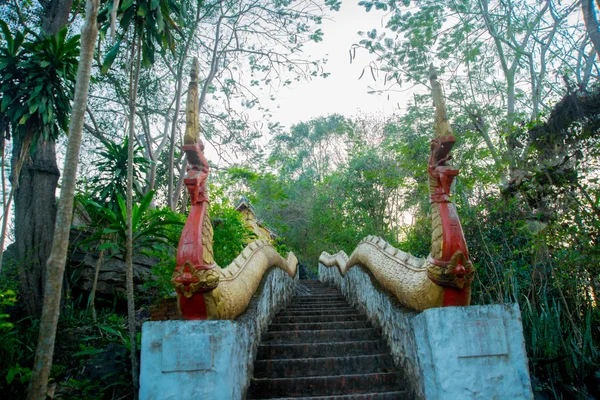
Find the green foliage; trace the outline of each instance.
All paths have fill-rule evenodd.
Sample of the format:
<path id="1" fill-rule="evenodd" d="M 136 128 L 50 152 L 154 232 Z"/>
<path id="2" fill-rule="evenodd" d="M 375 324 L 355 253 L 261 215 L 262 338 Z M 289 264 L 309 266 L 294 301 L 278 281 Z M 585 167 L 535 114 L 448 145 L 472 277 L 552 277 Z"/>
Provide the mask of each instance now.
<path id="1" fill-rule="evenodd" d="M 31 376 L 31 371 L 30 367 L 34 356 L 33 351 L 37 337 L 38 330 L 36 324 L 29 318 L 19 320 L 11 319 L 10 312 L 15 309 L 17 302 L 16 292 L 9 289 L 0 293 L 0 392 L 9 397 L 15 398 L 25 391 Z"/>
<path id="2" fill-rule="evenodd" d="M 128 137 L 126 136 L 120 145 L 113 142 L 103 142 L 104 149 L 96 153 L 102 158 L 95 165 L 98 171 L 87 183 L 90 185 L 92 197 L 99 203 L 109 208 L 113 211 L 118 211 L 118 197 L 125 198 L 127 185 Z M 134 196 L 141 198 L 143 194 L 143 188 L 144 176 L 148 171 L 149 161 L 141 155 L 142 149 L 137 143 L 134 147 L 134 155 L 133 159 L 134 167 Z"/>
<path id="3" fill-rule="evenodd" d="M 68 299 L 61 314 L 58 328 L 65 338 L 58 338 L 55 360 L 61 367 L 56 371 L 57 385 L 55 397 L 69 399 L 77 398 L 86 399 L 112 398 L 116 396 L 131 396 L 131 371 L 129 354 L 130 346 L 126 317 L 111 310 L 103 309 L 98 313 L 97 322 L 93 320 L 80 302 Z M 101 365 L 99 373 L 94 371 Z M 107 363 L 110 367 L 106 368 Z"/>
<path id="4" fill-rule="evenodd" d="M 23 137 L 27 134 L 31 134 L 32 151 L 39 139 L 46 140 L 56 140 L 61 132 L 67 132 L 79 52 L 79 36 L 67 37 L 67 27 L 63 28 L 56 36 L 30 38 L 26 33 L 18 32 L 13 36 L 7 24 L 0 19 L 0 27 L 4 36 L 4 46 L 0 48 L 0 133 L 7 139 L 15 135 Z"/>
<path id="5" fill-rule="evenodd" d="M 178 2 L 167 0 L 125 0 L 120 2 L 117 16 L 121 30 L 111 48 L 107 53 L 102 64 L 102 73 L 107 73 L 111 67 L 119 51 L 121 45 L 131 30 L 135 31 L 137 35 L 141 35 L 142 53 L 142 61 L 145 66 L 154 65 L 156 52 L 164 54 L 166 48 L 173 52 L 175 48 L 175 32 L 179 31 L 176 22 L 180 17 L 180 7 Z M 103 25 L 100 30 L 101 37 L 105 36 L 110 26 L 110 17 L 113 7 L 113 2 L 108 2 L 106 7 L 100 11 L 98 18 L 99 23 Z"/>
<path id="6" fill-rule="evenodd" d="M 12 290 L 8 289 L 1 293 L 0 294 L 0 312 L 4 312 L 4 308 L 14 306 L 17 300 L 16 293 Z M 13 325 L 9 322 L 6 321 L 10 315 L 8 314 L 0 313 L 0 330 L 10 329 Z"/>
<path id="7" fill-rule="evenodd" d="M 211 203 L 210 212 L 211 221 L 213 225 L 214 233 L 214 242 L 213 247 L 215 262 L 223 268 L 227 267 L 241 252 L 250 241 L 256 238 L 256 235 L 246 227 L 242 218 L 242 214 L 234 209 L 227 198 L 222 196 L 222 191 L 214 187 L 211 193 L 213 198 L 220 198 L 220 201 Z"/>
<path id="8" fill-rule="evenodd" d="M 139 204 L 134 204 L 132 211 L 133 253 L 154 249 L 157 246 L 176 247 L 177 243 L 174 239 L 174 235 L 165 228 L 182 224 L 181 219 L 173 217 L 173 213 L 169 210 L 153 210 L 149 208 L 155 191 L 149 191 L 141 200 Z M 96 231 L 81 244 L 86 244 L 103 241 L 98 250 L 109 250 L 109 255 L 125 254 L 126 233 L 127 229 L 126 207 L 125 202 L 121 196 L 117 194 L 118 209 L 115 213 L 111 208 L 103 206 L 91 200 L 85 202 L 84 207 L 91 209 L 98 218 L 92 223 Z"/>

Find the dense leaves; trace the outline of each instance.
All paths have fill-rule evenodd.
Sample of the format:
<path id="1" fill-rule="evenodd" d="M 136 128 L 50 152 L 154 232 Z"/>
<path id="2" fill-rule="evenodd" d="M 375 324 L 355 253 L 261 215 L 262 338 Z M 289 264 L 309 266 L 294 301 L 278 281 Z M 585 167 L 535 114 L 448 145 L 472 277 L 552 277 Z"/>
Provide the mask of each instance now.
<path id="1" fill-rule="evenodd" d="M 133 204 L 132 215 L 133 251 L 138 252 L 144 250 L 149 250 L 158 245 L 163 245 L 175 247 L 178 243 L 173 241 L 174 238 L 165 231 L 165 226 L 182 225 L 181 219 L 172 218 L 172 212 L 165 210 L 153 210 L 149 208 L 155 192 L 150 190 L 141 200 L 139 204 Z M 86 243 L 103 240 L 104 244 L 100 245 L 99 249 L 111 249 L 111 253 L 124 256 L 125 252 L 126 233 L 127 223 L 125 202 L 121 196 L 116 194 L 118 208 L 115 212 L 109 207 L 101 205 L 90 200 L 86 201 L 86 206 L 96 208 L 91 213 L 96 216 L 97 230 L 86 241 Z"/>
<path id="2" fill-rule="evenodd" d="M 174 19 L 179 19 L 181 10 L 178 2 L 167 0 L 124 0 L 119 3 L 117 14 L 121 30 L 112 46 L 105 56 L 102 66 L 102 72 L 106 73 L 111 67 L 128 33 L 134 30 L 137 35 L 141 35 L 142 53 L 142 61 L 145 66 L 150 66 L 154 64 L 157 51 L 162 54 L 167 50 L 174 51 L 176 38 L 175 34 L 179 29 Z M 100 33 L 105 36 L 110 26 L 109 18 L 115 2 L 109 1 L 105 9 L 100 12 L 98 19 L 100 24 L 105 23 Z"/>
<path id="3" fill-rule="evenodd" d="M 67 132 L 79 52 L 79 36 L 67 37 L 67 28 L 62 29 L 57 36 L 39 37 L 26 33 L 18 32 L 13 35 L 5 22 L 0 20 L 5 46 L 0 47 L 0 127 L 2 136 L 9 139 L 14 135 L 32 135 L 31 140 L 34 148 L 38 140 L 56 140 L 62 132 Z"/>
<path id="4" fill-rule="evenodd" d="M 118 198 L 125 198 L 127 182 L 126 177 L 128 157 L 128 137 L 125 137 L 121 144 L 106 141 L 102 143 L 104 148 L 96 153 L 101 157 L 96 164 L 97 173 L 91 177 L 87 183 L 90 186 L 92 198 L 116 212 L 119 205 Z M 134 145 L 134 186 L 135 195 L 141 198 L 143 194 L 143 189 L 144 175 L 147 174 L 149 162 L 141 153 L 142 148 L 138 145 Z"/>

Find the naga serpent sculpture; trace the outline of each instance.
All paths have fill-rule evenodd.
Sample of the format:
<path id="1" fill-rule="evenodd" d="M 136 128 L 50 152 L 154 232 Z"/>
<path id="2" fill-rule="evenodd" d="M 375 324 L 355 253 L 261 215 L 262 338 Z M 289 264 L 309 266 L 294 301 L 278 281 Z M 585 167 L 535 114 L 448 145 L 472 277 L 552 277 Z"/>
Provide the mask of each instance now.
<path id="1" fill-rule="evenodd" d="M 188 164 L 184 182 L 190 194 L 191 209 L 183 229 L 177 251 L 176 264 L 171 281 L 177 293 L 179 310 L 185 320 L 234 319 L 245 310 L 258 287 L 265 272 L 272 267 L 280 267 L 292 277 L 296 276 L 297 259 L 291 251 L 286 259 L 280 256 L 272 245 L 265 241 L 259 240 L 250 243 L 227 268 L 222 269 L 214 262 L 213 247 L 213 230 L 208 211 L 208 198 L 206 184 L 210 169 L 203 152 L 204 146 L 200 139 L 198 96 L 198 62 L 195 57 L 190 73 L 191 78 L 188 91 L 186 107 L 186 128 L 183 149 L 187 156 Z"/>
<path id="2" fill-rule="evenodd" d="M 460 171 L 446 163 L 451 159 L 450 152 L 456 141 L 449 123 L 440 83 L 432 66 L 430 70 L 430 79 L 435 110 L 435 132 L 431 145 L 428 166 L 428 179 L 430 194 L 432 233 L 431 253 L 426 259 L 418 258 L 395 248 L 381 238 L 372 236 L 363 239 L 349 257 L 342 251 L 334 255 L 323 252 L 318 261 L 326 267 L 337 267 L 343 277 L 352 266 L 361 265 L 368 269 L 374 278 L 405 307 L 419 311 L 434 307 L 447 306 L 469 306 L 471 296 L 470 285 L 474 276 L 474 267 L 470 260 L 466 243 L 455 205 L 451 201 L 451 183 Z"/>

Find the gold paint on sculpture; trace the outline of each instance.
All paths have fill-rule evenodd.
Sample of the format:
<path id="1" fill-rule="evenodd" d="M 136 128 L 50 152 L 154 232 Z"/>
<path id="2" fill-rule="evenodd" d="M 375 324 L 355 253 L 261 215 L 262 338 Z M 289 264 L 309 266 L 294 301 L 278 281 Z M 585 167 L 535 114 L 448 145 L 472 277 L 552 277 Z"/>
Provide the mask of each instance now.
<path id="1" fill-rule="evenodd" d="M 195 144 L 199 143 L 200 138 L 199 137 L 200 130 L 199 121 L 198 88 L 198 59 L 194 57 L 190 73 L 191 80 L 189 84 L 186 105 L 186 128 L 184 136 L 184 144 L 187 145 Z"/>
<path id="2" fill-rule="evenodd" d="M 174 273 L 172 277 L 171 282 L 177 291 L 186 297 L 189 298 L 198 291 L 211 290 L 218 286 L 220 277 L 219 273 L 215 269 L 199 270 L 195 268 L 190 264 L 186 263 L 181 270 Z"/>
<path id="3" fill-rule="evenodd" d="M 285 271 L 293 278 L 296 274 L 298 260 L 291 252 L 286 259 L 282 258 L 270 243 L 260 240 L 250 243 L 234 261 L 226 269 L 222 269 L 214 262 L 213 243 L 213 230 L 208 211 L 208 200 L 206 184 L 210 168 L 203 152 L 204 147 L 200 139 L 198 96 L 198 62 L 195 58 L 190 73 L 191 77 L 186 104 L 186 126 L 183 149 L 186 153 L 189 164 L 184 182 L 190 192 L 192 210 L 183 231 L 196 240 L 191 247 L 183 238 L 178 249 L 177 265 L 171 281 L 179 296 L 178 306 L 181 312 L 193 319 L 233 319 L 245 311 L 266 272 L 270 269 L 276 267 Z M 203 296 L 203 302 L 198 302 L 195 296 Z M 200 238 L 196 232 L 201 224 Z"/>
<path id="4" fill-rule="evenodd" d="M 290 252 L 287 259 L 283 258 L 269 242 L 258 240 L 249 244 L 242 252 L 227 268 L 221 269 L 217 266 L 216 270 L 220 275 L 218 287 L 214 290 L 204 293 L 208 319 L 234 319 L 239 315 L 244 312 L 258 288 L 265 273 L 270 269 L 276 267 L 285 271 L 292 278 L 296 275 L 298 261 L 295 255 Z"/>
<path id="5" fill-rule="evenodd" d="M 456 140 L 450 126 L 440 84 L 437 80 L 437 75 L 432 65 L 430 72 L 431 89 L 435 108 L 435 129 L 431 146 L 428 167 L 428 182 L 431 204 L 431 251 L 427 260 L 418 258 L 395 248 L 380 237 L 369 236 L 361 241 L 349 258 L 343 251 L 333 255 L 323 252 L 318 261 L 326 267 L 337 267 L 341 275 L 345 276 L 349 269 L 357 265 L 364 267 L 371 275 L 405 307 L 419 311 L 434 307 L 454 305 L 468 305 L 470 301 L 470 283 L 473 279 L 475 270 L 468 256 L 468 252 L 455 207 L 452 203 L 450 190 L 453 179 L 458 173 L 458 169 L 446 164 L 451 158 L 450 152 Z"/>
<path id="6" fill-rule="evenodd" d="M 428 263 L 423 259 L 415 257 L 394 247 L 381 238 L 374 236 L 369 236 L 362 240 L 349 257 L 342 251 L 333 255 L 323 252 L 319 259 L 320 263 L 328 267 L 336 267 L 344 277 L 350 268 L 359 265 L 366 269 L 380 285 L 398 300 L 404 307 L 414 310 L 421 311 L 433 307 L 441 307 L 443 298 L 443 288 L 431 281 L 428 276 Z"/>
<path id="7" fill-rule="evenodd" d="M 207 211 L 205 215 L 202 232 L 203 254 L 203 261 L 208 265 L 214 264 L 213 242 L 213 229 L 212 225 L 208 211 Z"/>

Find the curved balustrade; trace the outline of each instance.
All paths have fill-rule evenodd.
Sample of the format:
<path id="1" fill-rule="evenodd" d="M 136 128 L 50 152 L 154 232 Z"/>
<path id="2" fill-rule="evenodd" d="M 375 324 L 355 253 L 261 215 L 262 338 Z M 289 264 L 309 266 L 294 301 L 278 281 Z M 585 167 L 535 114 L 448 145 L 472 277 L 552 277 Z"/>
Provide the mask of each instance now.
<path id="1" fill-rule="evenodd" d="M 333 255 L 323 252 L 319 259 L 320 263 L 328 267 L 336 267 L 342 276 L 346 275 L 349 269 L 357 265 L 361 265 L 367 268 L 380 285 L 393 295 L 406 308 L 421 311 L 429 308 L 443 306 L 443 287 L 434 283 L 428 276 L 428 264 L 426 260 L 415 257 L 392 246 L 383 239 L 375 236 L 368 236 L 360 242 L 349 258 L 343 251 Z"/>
<path id="2" fill-rule="evenodd" d="M 296 275 L 298 261 L 295 255 L 290 252 L 285 260 L 270 243 L 262 240 L 258 240 L 249 244 L 235 260 L 226 269 L 217 269 L 219 276 L 219 285 L 214 289 L 204 293 L 204 297 L 207 313 L 207 319 L 233 319 L 245 311 L 267 270 L 274 267 L 284 270 L 292 278 Z"/>

